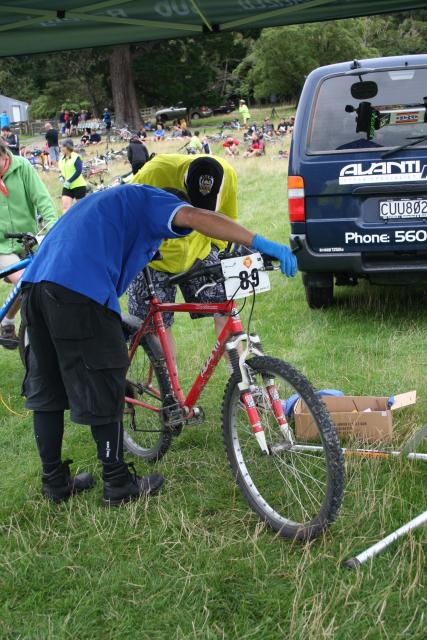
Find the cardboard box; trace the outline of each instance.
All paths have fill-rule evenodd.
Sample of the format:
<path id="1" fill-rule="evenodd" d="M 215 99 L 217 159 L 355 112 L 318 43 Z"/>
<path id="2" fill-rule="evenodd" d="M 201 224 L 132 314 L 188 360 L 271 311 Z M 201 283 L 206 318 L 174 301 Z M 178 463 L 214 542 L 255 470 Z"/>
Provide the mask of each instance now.
<path id="1" fill-rule="evenodd" d="M 393 411 L 414 404 L 416 400 L 416 390 L 390 397 L 362 396 L 345 396 L 339 397 L 323 396 L 322 400 L 326 406 L 336 426 L 337 432 L 340 438 L 354 437 L 369 442 L 386 442 L 391 440 L 393 432 Z M 298 438 L 309 440 L 318 439 L 317 430 L 304 402 L 300 398 L 294 408 L 296 434 Z"/>

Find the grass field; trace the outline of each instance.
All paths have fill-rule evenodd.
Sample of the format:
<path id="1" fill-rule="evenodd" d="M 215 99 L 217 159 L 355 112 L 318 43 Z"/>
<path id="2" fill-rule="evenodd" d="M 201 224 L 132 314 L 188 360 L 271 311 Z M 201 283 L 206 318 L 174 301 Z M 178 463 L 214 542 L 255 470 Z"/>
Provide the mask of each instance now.
<path id="1" fill-rule="evenodd" d="M 422 462 L 350 460 L 347 464 L 347 488 L 341 516 L 324 538 L 305 546 L 277 538 L 251 513 L 235 487 L 225 456 L 220 429 L 221 401 L 226 378 L 225 367 L 219 368 L 201 403 L 207 414 L 206 423 L 183 432 L 158 468 L 168 479 L 160 496 L 108 512 L 100 504 L 101 478 L 89 429 L 67 423 L 64 454 L 75 459 L 77 467 L 95 472 L 97 488 L 57 508 L 45 503 L 39 495 L 39 464 L 31 429 L 31 420 L 19 395 L 22 373 L 17 353 L 1 351 L 0 398 L 15 412 L 0 406 L 1 499 L 0 504 L 0 639 L 105 639 L 178 640 L 373 639 L 427 638 L 425 613 L 427 601 L 425 562 L 426 529 L 420 528 L 356 573 L 341 569 L 340 563 L 426 509 L 425 492 L 427 469 Z M 395 448 L 427 422 L 427 314 L 424 289 L 391 289 L 360 285 L 357 289 L 339 288 L 333 309 L 321 312 L 308 310 L 300 277 L 291 281 L 273 273 L 273 291 L 258 298 L 254 323 L 267 353 L 287 360 L 302 370 L 317 388 L 338 388 L 349 394 L 385 395 L 418 389 L 418 404 L 395 414 Z M 265 159 L 232 159 L 239 177 L 240 220 L 246 225 L 279 241 L 288 237 L 285 185 L 287 165 L 269 148 Z M 210 319 L 192 322 L 181 316 L 175 326 L 179 349 L 178 363 L 185 381 L 203 359 L 214 338 Z M 54 196 L 60 194 L 56 178 L 48 174 L 47 181 Z M 172 143 L 151 144 L 154 150 L 172 151 Z M 149 466 L 136 462 L 139 472 L 147 472 Z M 4 296 L 8 287 L 1 285 L 0 292 Z"/>

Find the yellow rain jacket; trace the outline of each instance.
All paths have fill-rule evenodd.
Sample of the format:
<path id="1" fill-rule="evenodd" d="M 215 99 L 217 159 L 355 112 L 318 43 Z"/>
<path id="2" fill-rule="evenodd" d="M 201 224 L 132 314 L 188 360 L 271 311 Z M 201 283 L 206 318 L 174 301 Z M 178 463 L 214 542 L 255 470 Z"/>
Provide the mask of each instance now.
<path id="1" fill-rule="evenodd" d="M 203 260 L 210 253 L 211 243 L 222 249 L 226 246 L 226 242 L 217 239 L 213 239 L 194 231 L 187 236 L 182 238 L 165 240 L 160 247 L 161 260 L 152 261 L 149 266 L 158 271 L 173 273 L 177 273 L 188 270 L 197 259 Z M 185 191 L 185 176 L 191 162 L 195 160 L 194 156 L 186 156 L 178 154 L 161 154 L 156 156 L 142 167 L 130 182 L 149 185 L 158 188 L 173 188 Z M 224 171 L 223 183 L 219 197 L 218 211 L 232 219 L 237 220 L 237 175 L 232 166 L 223 158 L 215 156 L 211 156 L 220 163 Z"/>

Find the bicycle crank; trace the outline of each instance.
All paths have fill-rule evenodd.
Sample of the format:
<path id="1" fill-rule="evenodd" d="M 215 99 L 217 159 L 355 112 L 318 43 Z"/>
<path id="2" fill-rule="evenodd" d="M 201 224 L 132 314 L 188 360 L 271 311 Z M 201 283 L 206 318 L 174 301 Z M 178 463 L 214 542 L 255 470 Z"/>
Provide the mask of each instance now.
<path id="1" fill-rule="evenodd" d="M 205 420 L 205 415 L 204 410 L 200 407 L 194 407 L 193 409 L 192 416 L 186 419 L 186 424 L 189 425 L 198 424 L 202 424 Z"/>
<path id="2" fill-rule="evenodd" d="M 170 430 L 174 436 L 179 434 L 183 426 L 203 423 L 205 419 L 205 414 L 202 408 L 198 407 L 193 408 L 190 416 L 189 417 L 184 408 L 182 407 L 171 398 L 166 399 L 162 411 L 162 419 L 164 426 Z"/>

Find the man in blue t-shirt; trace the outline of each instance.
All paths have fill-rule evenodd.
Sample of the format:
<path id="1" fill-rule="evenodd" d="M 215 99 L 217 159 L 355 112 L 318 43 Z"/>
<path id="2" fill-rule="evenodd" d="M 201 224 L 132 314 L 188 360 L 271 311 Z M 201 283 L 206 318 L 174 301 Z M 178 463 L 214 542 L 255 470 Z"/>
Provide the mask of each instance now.
<path id="1" fill-rule="evenodd" d="M 163 483 L 163 478 L 157 474 L 141 477 L 131 473 L 123 458 L 123 435 L 122 418 L 128 357 L 121 324 L 119 299 L 135 276 L 150 262 L 164 239 L 188 235 L 194 229 L 209 236 L 249 246 L 278 258 L 283 272 L 290 276 L 296 275 L 296 260 L 288 248 L 253 234 L 225 216 L 196 208 L 165 191 L 144 185 L 125 185 L 113 189 L 96 193 L 73 206 L 50 231 L 24 275 L 21 313 L 28 328 L 29 345 L 26 374 L 23 387 L 27 407 L 34 411 L 34 431 L 42 463 L 42 494 L 55 502 L 68 499 L 72 494 L 93 487 L 93 477 L 86 473 L 71 477 L 68 461 L 62 462 L 61 455 L 64 426 L 64 410 L 69 408 L 73 422 L 90 425 L 103 468 L 104 502 L 108 505 L 117 505 L 137 497 L 155 493 Z"/>

